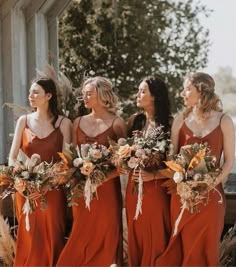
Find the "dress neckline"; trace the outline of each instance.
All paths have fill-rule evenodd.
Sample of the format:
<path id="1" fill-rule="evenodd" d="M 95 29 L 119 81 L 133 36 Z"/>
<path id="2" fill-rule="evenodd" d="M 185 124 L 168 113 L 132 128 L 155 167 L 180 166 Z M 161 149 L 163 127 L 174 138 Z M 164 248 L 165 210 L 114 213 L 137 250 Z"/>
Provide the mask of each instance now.
<path id="1" fill-rule="evenodd" d="M 52 135 L 57 129 L 58 131 L 58 128 L 61 129 L 58 127 L 57 127 L 54 129 L 45 137 L 40 138 L 40 137 L 36 135 L 32 129 L 28 126 L 28 125 L 27 123 L 26 128 L 30 130 L 31 132 L 37 139 L 42 140 L 46 139 Z"/>
<path id="2" fill-rule="evenodd" d="M 86 137 L 93 139 L 95 139 L 99 137 L 101 135 L 105 133 L 113 127 L 113 122 L 112 125 L 107 128 L 107 129 L 100 133 L 94 136 L 90 136 L 81 128 L 79 124 L 78 125 L 79 130 L 80 128 L 80 131 L 82 131 Z"/>
<path id="3" fill-rule="evenodd" d="M 190 131 L 193 136 L 199 139 L 203 139 L 209 136 L 210 135 L 220 127 L 220 124 L 217 125 L 214 129 L 204 136 L 201 137 L 197 135 L 189 128 L 185 122 L 183 124 L 187 129 L 188 130 Z"/>

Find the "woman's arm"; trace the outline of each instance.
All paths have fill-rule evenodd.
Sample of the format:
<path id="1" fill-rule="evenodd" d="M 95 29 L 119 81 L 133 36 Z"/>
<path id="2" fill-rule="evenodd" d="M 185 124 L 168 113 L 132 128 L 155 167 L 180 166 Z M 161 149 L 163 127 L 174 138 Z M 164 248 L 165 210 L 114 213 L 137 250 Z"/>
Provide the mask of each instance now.
<path id="1" fill-rule="evenodd" d="M 72 132 L 72 126 L 71 122 L 68 118 L 64 118 L 61 123 L 60 128 L 61 132 L 63 136 L 63 150 L 64 148 L 66 143 L 69 144 L 71 143 L 72 137 L 71 138 Z"/>
<path id="2" fill-rule="evenodd" d="M 219 175 L 215 184 L 216 185 L 222 182 L 227 176 L 230 172 L 233 166 L 235 157 L 235 131 L 232 119 L 228 116 L 224 115 L 221 121 L 221 127 L 223 135 L 223 151 L 224 161 L 221 174 Z"/>
<path id="3" fill-rule="evenodd" d="M 26 123 L 26 115 L 23 115 L 18 119 L 15 130 L 13 140 L 10 151 L 9 156 L 9 158 L 8 162 L 9 166 L 13 166 L 16 159 L 18 155 L 20 147 L 21 147 L 22 137 L 23 131 L 25 127 Z"/>
<path id="4" fill-rule="evenodd" d="M 75 145 L 77 145 L 77 131 L 78 125 L 80 118 L 81 117 L 79 117 L 75 119 L 73 123 L 72 132 L 72 143 Z"/>
<path id="5" fill-rule="evenodd" d="M 124 138 L 127 137 L 127 126 L 123 119 L 119 118 L 117 118 L 114 122 L 113 128 L 115 132 L 118 139 L 124 137 Z"/>
<path id="6" fill-rule="evenodd" d="M 173 152 L 174 154 L 178 153 L 179 147 L 179 135 L 180 129 L 182 126 L 184 121 L 183 116 L 183 114 L 178 114 L 175 118 L 172 125 L 171 130 L 171 142 L 173 146 Z"/>

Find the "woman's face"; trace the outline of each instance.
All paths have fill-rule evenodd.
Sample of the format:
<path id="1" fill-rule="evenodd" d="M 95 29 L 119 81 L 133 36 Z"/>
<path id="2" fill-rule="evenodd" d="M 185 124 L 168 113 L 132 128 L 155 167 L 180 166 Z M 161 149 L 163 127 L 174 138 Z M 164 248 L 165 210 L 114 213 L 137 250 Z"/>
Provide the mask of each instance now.
<path id="1" fill-rule="evenodd" d="M 43 105 L 48 104 L 49 101 L 52 95 L 49 93 L 45 93 L 44 89 L 39 85 L 37 83 L 33 83 L 30 88 L 29 93 L 28 100 L 29 98 L 30 105 L 31 107 L 36 108 Z"/>
<path id="2" fill-rule="evenodd" d="M 96 89 L 94 85 L 92 84 L 86 84 L 82 91 L 83 99 L 84 103 L 86 108 L 91 108 L 96 107 L 99 103 L 98 98 L 98 94 Z"/>
<path id="3" fill-rule="evenodd" d="M 137 106 L 144 109 L 147 108 L 148 108 L 153 105 L 154 101 L 154 96 L 151 95 L 148 84 L 144 81 L 140 83 L 137 95 L 136 94 L 137 100 Z"/>
<path id="4" fill-rule="evenodd" d="M 186 80 L 184 84 L 184 89 L 181 93 L 182 98 L 183 96 L 184 101 L 184 105 L 187 107 L 192 107 L 196 106 L 199 102 L 200 96 L 200 92 L 198 92 L 197 88 L 193 85 L 192 85 L 191 81 L 187 80 Z"/>

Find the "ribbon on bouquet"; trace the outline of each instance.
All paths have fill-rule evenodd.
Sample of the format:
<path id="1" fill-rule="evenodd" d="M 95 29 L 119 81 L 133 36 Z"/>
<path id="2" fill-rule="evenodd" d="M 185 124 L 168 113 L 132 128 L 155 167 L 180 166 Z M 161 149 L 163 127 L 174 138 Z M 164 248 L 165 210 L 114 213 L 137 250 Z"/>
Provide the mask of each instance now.
<path id="1" fill-rule="evenodd" d="M 29 217 L 29 213 L 31 213 L 31 210 L 29 198 L 27 197 L 22 209 L 23 213 L 24 215 L 25 213 L 25 218 L 26 230 L 28 231 L 30 230 Z"/>
<path id="2" fill-rule="evenodd" d="M 186 201 L 185 201 L 181 207 L 181 209 L 177 219 L 176 218 L 174 229 L 173 236 L 175 236 L 176 235 L 178 231 L 178 227 L 183 215 L 185 210 L 187 209 L 188 210 L 189 208 Z M 213 190 L 219 194 L 220 198 L 218 202 L 220 204 L 224 203 L 223 202 L 222 194 L 220 192 L 217 188 L 213 187 L 212 190 Z M 201 203 L 202 202 L 199 202 L 194 205 L 197 205 Z"/>
<path id="3" fill-rule="evenodd" d="M 139 170 L 138 185 L 138 196 L 136 208 L 134 219 L 137 220 L 139 214 L 142 214 L 142 208 L 143 192 L 143 180 L 141 174 L 141 167 Z"/>
<path id="4" fill-rule="evenodd" d="M 90 203 L 92 199 L 92 188 L 91 190 L 92 184 L 91 179 L 89 176 L 86 180 L 84 189 L 84 193 L 85 203 L 86 207 L 90 210 Z"/>

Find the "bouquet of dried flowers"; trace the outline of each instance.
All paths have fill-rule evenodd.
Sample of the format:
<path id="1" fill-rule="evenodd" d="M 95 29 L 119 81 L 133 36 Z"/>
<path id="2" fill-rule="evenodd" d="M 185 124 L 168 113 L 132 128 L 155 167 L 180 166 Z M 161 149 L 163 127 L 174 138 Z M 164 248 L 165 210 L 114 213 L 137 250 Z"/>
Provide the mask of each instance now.
<path id="1" fill-rule="evenodd" d="M 37 154 L 33 154 L 30 158 L 26 156 L 24 152 L 20 149 L 17 160 L 14 162 L 14 166 L 0 166 L 0 184 L 7 186 L 3 191 L 1 195 L 2 200 L 8 196 L 8 195 L 16 192 L 15 188 L 19 182 L 23 190 L 23 194 L 26 199 L 25 203 L 23 207 L 23 212 L 26 216 L 26 229 L 29 230 L 30 229 L 29 222 L 29 214 L 33 212 L 38 205 L 39 204 L 41 209 L 44 210 L 47 208 L 47 202 L 44 193 L 48 191 L 56 188 L 65 182 L 59 174 L 55 176 L 53 171 L 54 165 L 57 166 L 57 163 L 54 164 L 43 161 L 41 163 L 41 157 Z M 36 200 L 31 200 L 29 197 L 31 194 L 37 192 L 41 194 L 40 203 Z"/>
<path id="2" fill-rule="evenodd" d="M 106 180 L 108 173 L 112 171 L 116 167 L 110 162 L 111 154 L 110 149 L 103 145 L 96 143 L 91 144 L 83 144 L 79 147 L 75 147 L 72 145 L 66 145 L 66 149 L 60 155 L 63 160 L 65 165 L 71 168 L 73 171 L 71 174 L 72 179 L 67 184 L 67 188 L 69 189 L 68 198 L 69 205 L 77 204 L 73 202 L 74 198 L 84 195 L 86 207 L 90 208 L 90 201 L 94 198 L 94 194 L 97 194 L 97 187 L 103 183 Z"/>
<path id="3" fill-rule="evenodd" d="M 163 127 L 159 126 L 151 129 L 147 135 L 145 132 L 139 131 L 134 131 L 132 137 L 125 139 L 123 138 L 119 139 L 117 143 L 111 141 L 111 146 L 113 151 L 112 160 L 113 164 L 117 167 L 126 169 L 132 171 L 139 170 L 139 177 L 138 182 L 134 181 L 133 186 L 133 191 L 138 193 L 138 199 L 135 216 L 134 218 L 137 219 L 139 213 L 142 213 L 143 183 L 141 174 L 141 170 L 143 170 L 154 173 L 160 169 L 164 168 L 163 160 L 166 160 L 166 156 L 169 150 L 170 143 L 169 134 L 163 131 Z"/>
<path id="4" fill-rule="evenodd" d="M 220 193 L 214 186 L 217 178 L 221 171 L 220 168 L 216 168 L 216 158 L 211 155 L 211 151 L 207 144 L 200 144 L 196 143 L 194 144 L 188 145 L 181 147 L 179 154 L 175 155 L 174 156 L 173 160 L 164 162 L 169 169 L 161 171 L 172 179 L 171 192 L 175 186 L 176 192 L 180 197 L 182 208 L 178 218 L 176 221 L 174 234 L 178 233 L 177 232 L 178 225 L 182 217 L 183 213 L 185 209 L 189 210 L 192 213 L 199 210 L 198 204 L 201 203 L 207 205 L 209 198 L 209 191 L 213 189 L 219 193 L 220 197 L 219 203 L 220 201 L 222 204 L 222 198 Z"/>

